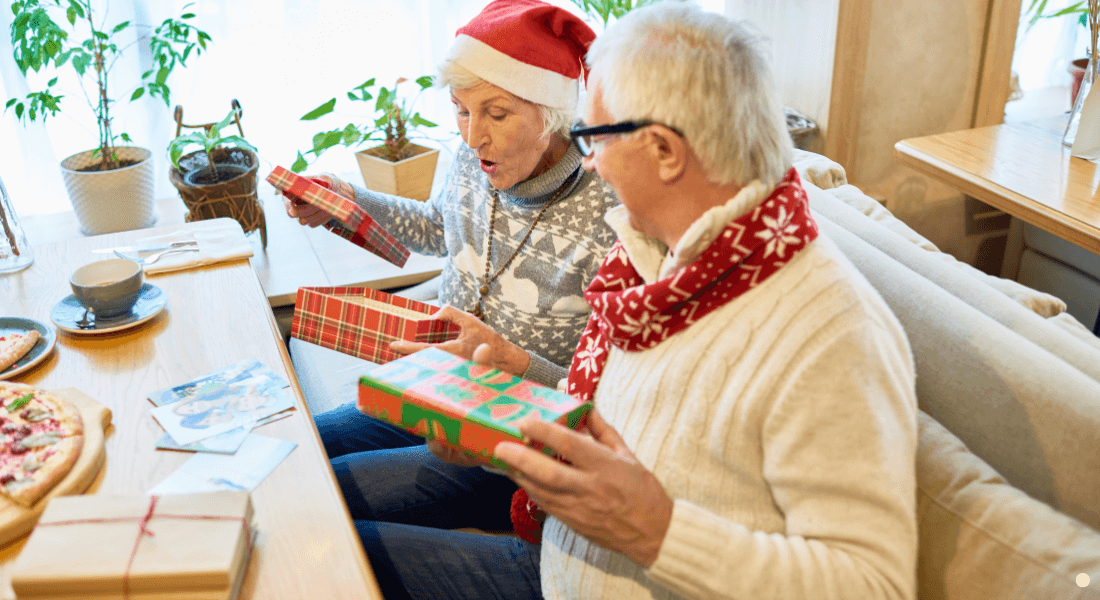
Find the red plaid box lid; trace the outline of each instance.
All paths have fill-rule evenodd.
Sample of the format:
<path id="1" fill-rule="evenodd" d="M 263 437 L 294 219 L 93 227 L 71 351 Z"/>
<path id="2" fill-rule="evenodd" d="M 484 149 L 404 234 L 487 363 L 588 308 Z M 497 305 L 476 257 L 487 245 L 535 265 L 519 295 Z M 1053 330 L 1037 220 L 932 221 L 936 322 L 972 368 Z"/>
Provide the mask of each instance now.
<path id="1" fill-rule="evenodd" d="M 460 329 L 457 325 L 428 318 L 438 307 L 363 287 L 317 287 L 298 289 L 291 331 L 292 337 L 377 363 L 385 363 L 402 356 L 389 349 L 389 343 L 396 340 L 437 343 L 457 338 Z"/>
<path id="2" fill-rule="evenodd" d="M 410 255 L 410 251 L 379 225 L 358 205 L 310 179 L 296 174 L 277 165 L 265 180 L 278 189 L 313 205 L 332 215 L 339 223 L 327 222 L 324 227 L 336 234 L 402 268 Z"/>

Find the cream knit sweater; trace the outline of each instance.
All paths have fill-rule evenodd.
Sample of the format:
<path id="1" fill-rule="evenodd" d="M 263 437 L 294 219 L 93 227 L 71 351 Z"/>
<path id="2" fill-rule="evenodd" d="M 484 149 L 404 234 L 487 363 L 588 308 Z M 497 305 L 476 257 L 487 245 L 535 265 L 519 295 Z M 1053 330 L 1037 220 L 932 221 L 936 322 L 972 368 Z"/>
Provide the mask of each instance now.
<path id="1" fill-rule="evenodd" d="M 546 522 L 541 553 L 542 593 L 549 599 L 724 598 L 748 600 L 871 599 L 914 599 L 917 532 L 915 513 L 916 407 L 913 360 L 902 328 L 879 295 L 823 234 L 770 279 L 649 351 L 627 352 L 612 347 L 594 402 L 645 466 L 655 473 L 675 502 L 671 524 L 655 564 L 645 570 L 621 554 L 593 545 L 552 517 Z M 641 276 L 649 283 L 691 261 L 730 220 L 759 203 L 769 191 L 753 184 L 724 206 L 711 210 L 686 233 L 671 256 L 664 246 L 631 230 L 621 206 L 607 214 Z"/>

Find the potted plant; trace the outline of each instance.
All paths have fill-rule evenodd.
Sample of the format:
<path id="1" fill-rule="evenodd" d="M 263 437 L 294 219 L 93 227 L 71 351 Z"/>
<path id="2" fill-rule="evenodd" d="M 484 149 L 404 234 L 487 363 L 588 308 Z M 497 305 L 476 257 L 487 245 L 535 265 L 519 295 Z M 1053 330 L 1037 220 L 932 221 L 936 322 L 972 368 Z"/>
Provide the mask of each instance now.
<path id="1" fill-rule="evenodd" d="M 438 150 L 412 143 L 409 138 L 420 128 L 437 127 L 412 109 L 422 92 L 433 85 L 433 76 L 423 76 L 414 81 L 420 87 L 412 101 L 397 96 L 398 86 L 408 80 L 399 78 L 391 89 L 379 85 L 376 97 L 369 89 L 376 85 L 374 77 L 346 93 L 350 101 L 367 103 L 374 99 L 374 116 L 365 118 L 362 124 L 349 123 L 344 127 L 318 133 L 313 136 L 311 149 L 298 155 L 291 169 L 299 173 L 308 166 L 307 156 L 312 155 L 314 159 L 333 146 L 358 147 L 371 144 L 367 149 L 357 152 L 356 156 L 366 187 L 379 192 L 422 200 L 430 196 L 438 154 Z M 315 120 L 334 111 L 337 99 L 332 99 L 304 115 L 300 120 Z"/>
<path id="2" fill-rule="evenodd" d="M 240 123 L 241 111 L 239 103 L 234 99 L 230 111 L 221 122 L 192 127 L 200 130 L 186 135 L 179 135 L 182 125 L 182 107 L 176 107 L 177 137 L 168 144 L 168 155 L 172 166 L 169 170 L 170 181 L 178 191 L 189 211 L 186 217 L 187 222 L 223 217 L 228 217 L 238 221 L 246 234 L 259 229 L 263 248 L 267 241 L 265 216 L 258 199 L 257 174 L 259 164 L 255 147 L 244 139 L 243 129 Z M 235 124 L 240 135 L 223 135 L 222 131 Z M 184 149 L 196 145 L 201 148 L 184 156 Z"/>
<path id="3" fill-rule="evenodd" d="M 196 16 L 185 6 L 179 19 L 167 19 L 153 29 L 124 21 L 108 26 L 103 18 L 94 18 L 92 0 L 16 0 L 10 5 L 15 17 L 10 31 L 15 61 L 22 72 L 56 72 L 69 64 L 83 87 L 87 78 L 92 78 L 91 91 L 83 90 L 97 122 L 99 142 L 97 148 L 69 156 L 61 164 L 64 180 L 83 232 L 89 235 L 146 227 L 155 223 L 153 198 L 154 180 L 151 154 L 147 149 L 131 146 L 130 134 L 113 129 L 114 90 L 122 89 L 131 102 L 146 96 L 161 98 L 168 106 L 170 95 L 167 79 L 177 65 L 184 65 L 191 54 L 200 54 L 210 39 L 209 35 L 187 23 Z M 53 76 L 41 91 L 32 92 L 22 99 L 12 98 L 5 104 L 24 123 L 42 120 L 59 112 L 64 97 L 56 87 L 59 77 Z M 144 73 L 134 87 L 117 87 L 111 76 L 112 68 L 124 50 L 145 47 L 152 57 L 153 67 Z M 136 44 L 120 39 L 123 33 L 133 29 L 139 32 Z"/>

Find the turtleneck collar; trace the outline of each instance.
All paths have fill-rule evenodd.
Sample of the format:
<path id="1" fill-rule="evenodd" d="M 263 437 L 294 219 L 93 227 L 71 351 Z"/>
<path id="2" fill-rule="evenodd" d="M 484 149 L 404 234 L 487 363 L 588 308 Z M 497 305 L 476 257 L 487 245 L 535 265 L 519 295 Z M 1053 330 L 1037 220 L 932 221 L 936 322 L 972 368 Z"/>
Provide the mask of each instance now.
<path id="1" fill-rule="evenodd" d="M 547 171 L 531 179 L 519 183 L 505 190 L 500 190 L 500 196 L 507 201 L 523 207 L 540 207 L 549 201 L 560 188 L 565 188 L 557 199 L 567 196 L 580 181 L 583 171 L 580 167 L 583 158 L 575 144 L 571 143 L 563 157 Z"/>

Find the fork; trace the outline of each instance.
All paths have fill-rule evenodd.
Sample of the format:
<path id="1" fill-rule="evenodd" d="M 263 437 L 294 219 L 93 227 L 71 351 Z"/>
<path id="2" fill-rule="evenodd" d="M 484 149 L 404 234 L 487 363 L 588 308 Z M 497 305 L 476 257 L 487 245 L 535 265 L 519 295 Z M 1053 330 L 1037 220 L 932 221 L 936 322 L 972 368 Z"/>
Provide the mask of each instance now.
<path id="1" fill-rule="evenodd" d="M 155 263 L 162 257 L 168 254 L 183 252 L 195 252 L 200 250 L 196 247 L 180 247 L 178 248 L 172 248 L 158 252 L 144 258 L 127 256 L 116 250 L 113 252 L 119 257 L 137 262 L 142 265 L 147 265 Z"/>

